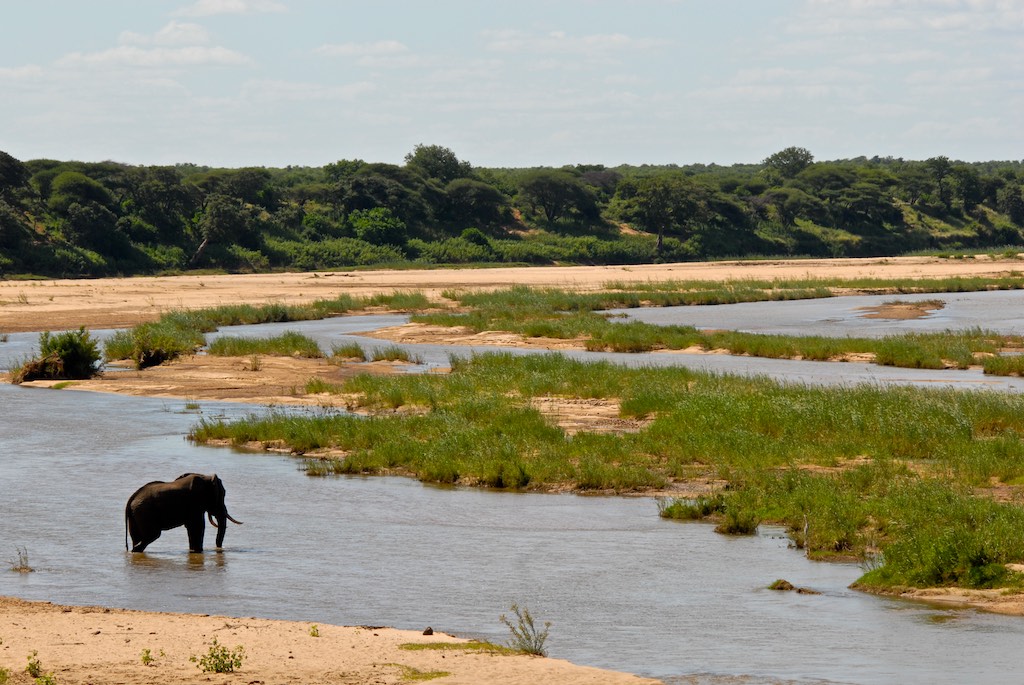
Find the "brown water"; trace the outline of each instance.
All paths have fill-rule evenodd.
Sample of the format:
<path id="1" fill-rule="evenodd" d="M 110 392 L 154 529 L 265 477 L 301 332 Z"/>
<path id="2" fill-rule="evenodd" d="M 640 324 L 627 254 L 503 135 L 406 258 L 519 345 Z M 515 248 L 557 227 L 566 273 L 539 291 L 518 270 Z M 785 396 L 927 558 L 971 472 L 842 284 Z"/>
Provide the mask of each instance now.
<path id="1" fill-rule="evenodd" d="M 323 623 L 388 625 L 416 630 L 425 627 L 502 642 L 509 636 L 497 618 L 515 601 L 528 606 L 539 620 L 551 620 L 551 656 L 688 683 L 840 682 L 845 683 L 1001 683 L 1015 680 L 1024 636 L 1024 619 L 944 609 L 862 595 L 846 588 L 861 572 L 855 565 L 810 563 L 777 530 L 764 529 L 754 538 L 717 536 L 707 525 L 662 521 L 652 499 L 510 494 L 433 488 L 401 478 L 308 478 L 291 458 L 193 446 L 182 438 L 200 415 L 184 412 L 184 402 L 23 388 L 0 385 L 0 558 L 14 558 L 18 547 L 26 547 L 34 574 L 0 573 L 0 594 L 59 602 L 290 619 Z M 135 487 L 152 479 L 170 479 L 185 471 L 217 472 L 227 485 L 229 510 L 246 525 L 229 527 L 223 554 L 188 555 L 184 530 L 168 531 L 141 556 L 124 552 L 123 505 Z M 764 588 L 778 577 L 822 592 L 819 596 L 778 593 Z M 247 413 L 251 407 L 203 405 L 204 415 Z"/>

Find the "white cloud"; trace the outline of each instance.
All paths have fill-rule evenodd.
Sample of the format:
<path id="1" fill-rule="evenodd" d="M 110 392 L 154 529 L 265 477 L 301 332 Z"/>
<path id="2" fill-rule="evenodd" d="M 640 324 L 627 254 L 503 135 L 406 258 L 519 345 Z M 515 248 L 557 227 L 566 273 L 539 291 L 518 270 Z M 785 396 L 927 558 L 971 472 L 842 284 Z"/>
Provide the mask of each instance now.
<path id="1" fill-rule="evenodd" d="M 57 65 L 63 67 L 133 67 L 158 68 L 196 66 L 242 66 L 251 64 L 251 60 L 241 53 L 222 47 L 191 46 L 176 48 L 145 48 L 133 46 L 122 46 L 115 48 L 91 53 L 73 52 L 57 60 Z"/>
<path id="2" fill-rule="evenodd" d="M 32 81 L 41 78 L 45 73 L 42 67 L 35 65 L 26 65 L 21 67 L 5 68 L 0 67 L 0 81 Z"/>
<path id="3" fill-rule="evenodd" d="M 243 93 L 248 100 L 278 102 L 276 101 L 296 102 L 350 101 L 377 89 L 374 84 L 367 82 L 357 82 L 340 86 L 331 86 L 315 83 L 303 83 L 268 80 L 264 81 L 251 81 L 244 86 Z"/>
<path id="4" fill-rule="evenodd" d="M 192 4 L 174 11 L 171 16 L 196 17 L 202 17 L 229 14 L 249 14 L 287 12 L 287 6 L 275 0 L 198 0 Z"/>
<path id="5" fill-rule="evenodd" d="M 562 31 L 553 31 L 542 34 L 531 33 L 515 30 L 501 30 L 499 31 L 486 31 L 482 34 L 487 43 L 486 48 L 495 52 L 540 55 L 563 55 L 570 54 L 596 56 L 613 51 L 642 51 L 666 45 L 666 41 L 658 39 L 635 38 L 619 33 L 574 36 Z"/>
<path id="6" fill-rule="evenodd" d="M 398 41 L 392 40 L 384 40 L 368 43 L 356 43 L 352 42 L 339 44 L 326 44 L 316 48 L 315 53 L 326 57 L 373 57 L 397 55 L 409 52 L 407 46 Z"/>
<path id="7" fill-rule="evenodd" d="M 122 32 L 119 37 L 119 43 L 134 45 L 158 45 L 162 46 L 179 45 L 200 45 L 208 43 L 210 39 L 209 33 L 202 25 L 172 21 L 151 36 L 129 31 Z"/>

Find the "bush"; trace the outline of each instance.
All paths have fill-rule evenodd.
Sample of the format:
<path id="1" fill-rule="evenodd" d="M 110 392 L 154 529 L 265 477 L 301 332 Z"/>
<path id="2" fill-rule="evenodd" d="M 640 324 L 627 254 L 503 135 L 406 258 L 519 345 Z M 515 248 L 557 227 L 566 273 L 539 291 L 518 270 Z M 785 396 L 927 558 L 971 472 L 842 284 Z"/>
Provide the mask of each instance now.
<path id="1" fill-rule="evenodd" d="M 501 622 L 509 628 L 511 635 L 509 647 L 518 652 L 540 656 L 546 656 L 544 645 L 549 634 L 550 622 L 545 622 L 543 630 L 538 629 L 527 607 L 520 608 L 517 603 L 512 603 L 511 610 L 517 619 L 515 625 L 503 613 L 500 617 Z"/>
<path id="2" fill-rule="evenodd" d="M 214 638 L 206 655 L 198 657 L 194 655 L 190 657 L 190 661 L 194 663 L 205 673 L 211 672 L 216 673 L 229 673 L 241 668 L 244 655 L 244 648 L 238 645 L 233 651 L 222 645 Z"/>
<path id="3" fill-rule="evenodd" d="M 77 331 L 68 331 L 52 335 L 49 331 L 41 332 L 39 340 L 40 354 L 38 358 L 26 362 L 12 374 L 12 383 L 19 384 L 26 381 L 45 379 L 79 379 L 90 378 L 97 373 L 96 365 L 100 358 L 96 342 L 83 326 Z"/>
<path id="4" fill-rule="evenodd" d="M 122 359 L 130 359 L 134 361 L 136 368 L 141 369 L 161 364 L 184 354 L 191 354 L 201 347 L 205 341 L 201 332 L 182 321 L 175 319 L 165 319 L 158 322 L 142 324 L 133 328 L 115 333 L 105 344 L 105 357 L 108 361 Z"/>

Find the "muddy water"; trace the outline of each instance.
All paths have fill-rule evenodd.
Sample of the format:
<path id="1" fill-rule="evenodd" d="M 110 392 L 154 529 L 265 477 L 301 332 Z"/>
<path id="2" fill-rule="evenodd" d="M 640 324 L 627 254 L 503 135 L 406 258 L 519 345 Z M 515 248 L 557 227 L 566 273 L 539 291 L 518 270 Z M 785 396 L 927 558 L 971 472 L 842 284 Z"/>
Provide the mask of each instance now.
<path id="1" fill-rule="evenodd" d="M 0 593 L 26 598 L 160 610 L 271 617 L 339 624 L 382 624 L 418 630 L 428 625 L 461 635 L 503 641 L 509 636 L 497 618 L 515 601 L 527 604 L 539 619 L 553 621 L 549 643 L 552 656 L 684 682 L 730 683 L 795 682 L 889 683 L 1003 682 L 1019 666 L 1018 649 L 1024 639 L 1024 619 L 948 610 L 866 596 L 846 589 L 861 571 L 854 565 L 809 563 L 777 530 L 765 529 L 757 537 L 736 539 L 715 535 L 709 526 L 661 521 L 652 499 L 507 494 L 441 489 L 398 478 L 308 478 L 289 457 L 192 446 L 182 437 L 201 416 L 239 416 L 253 409 L 230 404 L 201 406 L 202 414 L 186 411 L 185 402 L 22 388 L 0 385 L 0 507 L 0 558 L 15 558 L 17 547 L 26 547 L 34 574 L 0 573 Z M 134 489 L 149 480 L 172 478 L 185 471 L 217 472 L 226 482 L 230 512 L 246 524 L 229 528 L 223 553 L 187 554 L 184 530 L 168 531 L 142 556 L 124 552 L 123 504 Z M 763 588 L 778 577 L 817 590 L 821 595 L 778 593 Z"/>

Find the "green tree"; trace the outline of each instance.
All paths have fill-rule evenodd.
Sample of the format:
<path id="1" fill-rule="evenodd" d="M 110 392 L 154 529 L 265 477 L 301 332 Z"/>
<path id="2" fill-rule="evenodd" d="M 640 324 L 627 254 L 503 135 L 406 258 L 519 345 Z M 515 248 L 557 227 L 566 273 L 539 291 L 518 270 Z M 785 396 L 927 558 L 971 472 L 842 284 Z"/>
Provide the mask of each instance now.
<path id="1" fill-rule="evenodd" d="M 388 245 L 401 246 L 406 242 L 407 238 L 406 224 L 393 214 L 387 207 L 375 207 L 371 209 L 353 211 L 347 219 L 357 238 L 376 245 Z"/>
<path id="2" fill-rule="evenodd" d="M 534 212 L 541 211 L 548 222 L 553 223 L 564 217 L 579 219 L 597 219 L 599 212 L 594 193 L 580 181 L 579 177 L 566 170 L 541 169 L 530 172 L 523 176 L 519 183 L 518 196 L 520 202 Z"/>
<path id="3" fill-rule="evenodd" d="M 657 253 L 662 254 L 665 234 L 685 238 L 690 235 L 693 226 L 707 218 L 706 206 L 701 202 L 708 189 L 700 187 L 692 180 L 679 174 L 662 174 L 623 182 L 619 184 L 620 211 L 622 218 L 649 233 L 656 233 L 658 238 Z"/>
<path id="4" fill-rule="evenodd" d="M 0 199 L 13 201 L 16 194 L 20 193 L 26 187 L 31 176 L 26 166 L 20 161 L 4 151 L 0 151 Z"/>
<path id="5" fill-rule="evenodd" d="M 501 222 L 509 199 L 498 189 L 485 183 L 470 178 L 459 178 L 448 184 L 445 189 L 449 202 L 448 209 L 449 219 L 458 227 L 489 227 L 497 225 Z"/>
<path id="6" fill-rule="evenodd" d="M 1008 215 L 1011 221 L 1019 226 L 1024 226 L 1024 188 L 1020 185 L 1016 183 L 1008 183 L 998 190 L 996 204 L 998 210 Z"/>
<path id="7" fill-rule="evenodd" d="M 792 179 L 813 163 L 814 159 L 810 151 L 801 147 L 788 147 L 764 159 L 762 163 L 771 175 L 776 175 L 784 179 Z"/>
<path id="8" fill-rule="evenodd" d="M 251 228 L 250 219 L 251 215 L 237 198 L 220 194 L 214 194 L 209 197 L 196 226 L 200 242 L 189 263 L 196 264 L 209 246 L 214 244 L 228 245 L 242 241 Z"/>
<path id="9" fill-rule="evenodd" d="M 406 166 L 416 170 L 427 178 L 436 180 L 443 185 L 460 178 L 467 178 L 473 176 L 473 168 L 469 162 L 459 160 L 452 150 L 444 146 L 418 144 L 405 157 Z"/>

